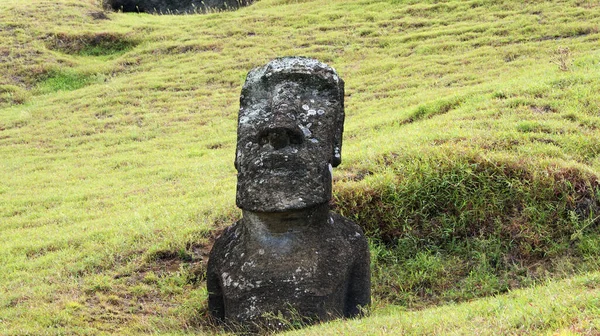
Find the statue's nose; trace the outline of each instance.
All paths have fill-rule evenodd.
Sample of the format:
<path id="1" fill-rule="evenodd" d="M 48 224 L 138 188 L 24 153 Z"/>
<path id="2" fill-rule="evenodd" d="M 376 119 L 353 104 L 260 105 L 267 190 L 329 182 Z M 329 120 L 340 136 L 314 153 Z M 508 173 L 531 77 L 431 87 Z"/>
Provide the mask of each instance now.
<path id="1" fill-rule="evenodd" d="M 259 139 L 261 145 L 269 144 L 276 150 L 282 149 L 291 145 L 298 145 L 303 142 L 303 138 L 302 133 L 298 130 L 293 129 L 289 128 L 283 128 L 271 128 L 264 131 L 260 134 Z"/>

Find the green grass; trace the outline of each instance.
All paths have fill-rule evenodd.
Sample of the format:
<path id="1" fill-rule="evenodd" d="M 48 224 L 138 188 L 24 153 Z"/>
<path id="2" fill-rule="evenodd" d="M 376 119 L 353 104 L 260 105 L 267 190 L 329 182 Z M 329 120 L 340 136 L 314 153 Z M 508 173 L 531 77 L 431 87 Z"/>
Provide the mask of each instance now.
<path id="1" fill-rule="evenodd" d="M 68 70 L 64 71 L 58 70 L 51 71 L 47 74 L 45 79 L 41 80 L 38 85 L 38 93 L 50 93 L 58 91 L 70 91 L 79 89 L 87 85 L 100 81 L 100 82 L 104 79 L 104 75 L 88 75 Z"/>
<path id="2" fill-rule="evenodd" d="M 595 335 L 600 327 L 600 305 L 598 289 L 599 274 L 597 272 L 563 281 L 555 282 L 534 289 L 518 290 L 502 296 L 488 298 L 458 305 L 448 305 L 421 311 L 407 311 L 401 307 L 389 307 L 381 310 L 369 318 L 347 321 L 332 322 L 300 331 L 286 333 L 286 335 L 388 335 L 521 335 L 525 334 L 548 335 Z"/>
<path id="3" fill-rule="evenodd" d="M 4 0 L 0 6 L 0 298 L 0 334 L 173 334 L 214 333 L 207 324 L 203 266 L 216 231 L 240 217 L 234 201 L 236 175 L 233 166 L 239 93 L 247 71 L 281 55 L 313 56 L 335 67 L 346 82 L 346 119 L 342 165 L 335 171 L 334 204 L 337 210 L 363 226 L 371 239 L 374 302 L 373 317 L 358 321 L 341 321 L 315 329 L 315 334 L 351 330 L 367 333 L 509 334 L 598 333 L 596 286 L 584 285 L 597 278 L 600 237 L 598 232 L 600 155 L 600 55 L 598 51 L 600 8 L 594 1 L 569 0 L 559 1 L 302 1 L 262 0 L 240 11 L 183 16 L 107 13 L 109 20 L 98 20 L 99 1 Z"/>

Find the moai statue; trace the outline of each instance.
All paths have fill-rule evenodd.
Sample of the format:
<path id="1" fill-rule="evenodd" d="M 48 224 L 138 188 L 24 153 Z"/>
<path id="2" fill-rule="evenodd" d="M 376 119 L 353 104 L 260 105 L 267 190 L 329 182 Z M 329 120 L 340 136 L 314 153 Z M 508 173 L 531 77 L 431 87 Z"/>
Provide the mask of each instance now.
<path id="1" fill-rule="evenodd" d="M 269 317 L 300 318 L 306 323 L 360 315 L 363 308 L 370 303 L 370 261 L 368 245 L 361 228 L 349 220 L 330 211 L 329 203 L 332 195 L 332 168 L 340 164 L 344 115 L 344 83 L 332 68 L 314 59 L 295 57 L 274 59 L 264 66 L 250 71 L 242 90 L 238 123 L 238 134 L 235 164 L 238 174 L 236 203 L 242 210 L 243 218 L 225 230 L 215 243 L 210 255 L 207 273 L 210 312 L 219 321 L 236 326 L 278 328 L 277 321 Z"/>
<path id="2" fill-rule="evenodd" d="M 184 14 L 204 12 L 211 10 L 217 10 L 236 9 L 240 7 L 249 5 L 255 0 L 104 0 L 104 7 L 111 8 L 116 11 L 131 12 L 162 13 L 160 14 Z"/>

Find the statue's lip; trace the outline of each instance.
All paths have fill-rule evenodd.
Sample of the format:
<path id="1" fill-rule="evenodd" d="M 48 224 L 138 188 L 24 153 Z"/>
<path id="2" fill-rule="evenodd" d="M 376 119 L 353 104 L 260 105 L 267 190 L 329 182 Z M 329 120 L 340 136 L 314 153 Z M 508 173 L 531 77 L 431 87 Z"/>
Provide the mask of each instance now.
<path id="1" fill-rule="evenodd" d="M 303 175 L 310 170 L 310 165 L 298 155 L 289 155 L 285 153 L 270 153 L 266 154 L 262 154 L 260 158 L 252 160 L 248 164 L 244 165 L 243 173 L 276 176 L 289 176 L 294 174 L 299 175 L 297 174 Z"/>
<path id="2" fill-rule="evenodd" d="M 288 177 L 294 174 L 298 174 L 298 170 L 291 170 L 289 169 L 279 168 L 277 169 L 271 169 L 263 170 L 262 173 L 266 175 L 268 175 L 272 177 Z"/>

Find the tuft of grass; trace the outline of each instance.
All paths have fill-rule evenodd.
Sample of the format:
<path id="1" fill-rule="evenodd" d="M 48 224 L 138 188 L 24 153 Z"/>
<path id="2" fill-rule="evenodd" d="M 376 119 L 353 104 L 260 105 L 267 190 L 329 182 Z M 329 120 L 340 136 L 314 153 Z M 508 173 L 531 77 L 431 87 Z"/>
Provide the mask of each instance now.
<path id="1" fill-rule="evenodd" d="M 26 102 L 30 98 L 30 93 L 26 90 L 18 86 L 14 85 L 0 85 L 0 108 L 4 106 L 18 105 Z"/>
<path id="2" fill-rule="evenodd" d="M 463 100 L 463 98 L 453 97 L 449 99 L 439 100 L 432 103 L 419 105 L 413 112 L 409 114 L 408 118 L 403 121 L 403 123 L 409 123 L 423 119 L 432 117 L 450 112 L 451 110 L 459 107 Z"/>
<path id="3" fill-rule="evenodd" d="M 568 47 L 558 47 L 558 48 L 555 53 L 552 63 L 556 64 L 562 72 L 563 71 L 569 71 L 573 64 L 571 52 Z"/>

